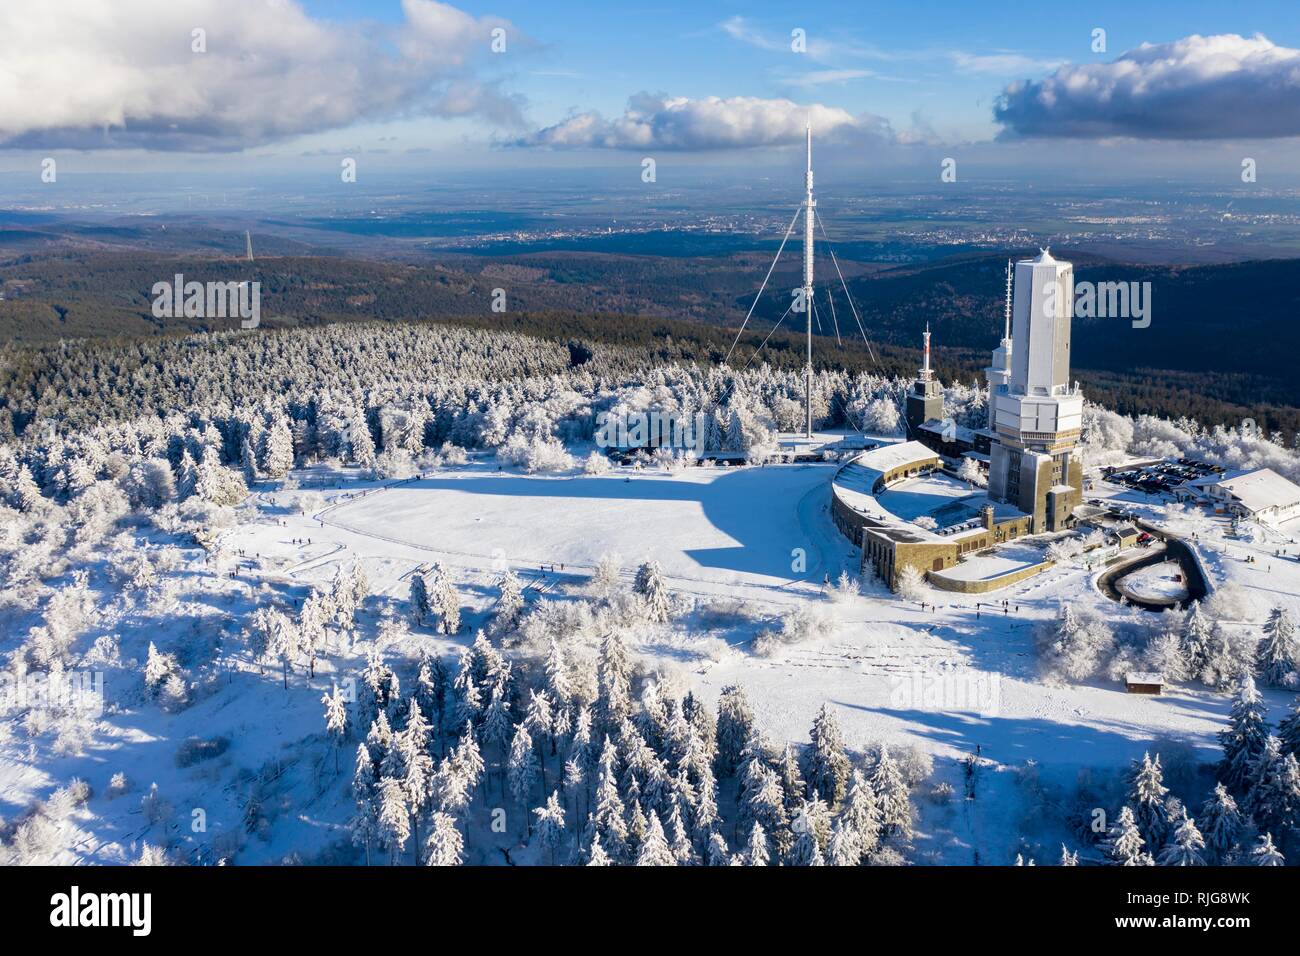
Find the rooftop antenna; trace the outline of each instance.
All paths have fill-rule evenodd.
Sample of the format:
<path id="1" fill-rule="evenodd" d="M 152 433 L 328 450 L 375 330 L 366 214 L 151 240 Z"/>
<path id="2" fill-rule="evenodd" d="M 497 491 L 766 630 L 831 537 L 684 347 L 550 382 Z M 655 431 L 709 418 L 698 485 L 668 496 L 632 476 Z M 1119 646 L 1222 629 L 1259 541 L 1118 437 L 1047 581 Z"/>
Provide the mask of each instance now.
<path id="1" fill-rule="evenodd" d="M 251 237 L 251 232 L 246 230 L 246 255 L 247 261 L 252 262 L 254 259 Z"/>
<path id="2" fill-rule="evenodd" d="M 806 337 L 807 343 L 805 377 L 806 421 L 805 438 L 812 438 L 812 414 L 811 401 L 813 370 L 812 361 L 812 308 L 814 265 L 814 220 L 816 203 L 813 190 L 812 147 L 811 122 L 806 125 L 807 159 L 805 183 L 806 187 L 805 214 L 803 305 L 806 315 Z"/>

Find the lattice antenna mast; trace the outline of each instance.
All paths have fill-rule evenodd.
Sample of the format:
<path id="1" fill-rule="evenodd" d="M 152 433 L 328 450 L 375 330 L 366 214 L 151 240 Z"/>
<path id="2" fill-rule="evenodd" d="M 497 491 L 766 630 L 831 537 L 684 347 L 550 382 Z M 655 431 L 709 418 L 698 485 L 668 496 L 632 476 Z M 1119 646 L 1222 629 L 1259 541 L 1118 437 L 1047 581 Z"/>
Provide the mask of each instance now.
<path id="1" fill-rule="evenodd" d="M 246 230 L 246 255 L 247 261 L 251 262 L 254 261 L 253 248 L 251 238 L 251 232 Z"/>
<path id="2" fill-rule="evenodd" d="M 812 438 L 812 412 L 811 401 L 813 372 L 812 359 L 812 312 L 814 265 L 814 220 L 816 203 L 813 190 L 812 149 L 811 123 L 806 126 L 807 159 L 805 183 L 806 187 L 804 252 L 803 305 L 806 315 L 806 333 L 807 343 L 805 377 L 806 419 L 806 437 Z"/>

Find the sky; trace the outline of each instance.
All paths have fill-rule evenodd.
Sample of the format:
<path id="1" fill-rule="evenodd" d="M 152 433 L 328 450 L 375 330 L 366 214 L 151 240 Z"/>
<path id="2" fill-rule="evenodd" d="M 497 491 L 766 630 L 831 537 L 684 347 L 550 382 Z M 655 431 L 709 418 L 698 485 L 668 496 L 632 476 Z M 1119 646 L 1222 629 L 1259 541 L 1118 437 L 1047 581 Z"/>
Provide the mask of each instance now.
<path id="1" fill-rule="evenodd" d="M 814 123 L 821 160 L 846 167 L 934 169 L 949 156 L 979 174 L 1085 169 L 1120 178 L 1130 174 L 1236 180 L 1244 157 L 1255 159 L 1262 176 L 1300 178 L 1300 23 L 1293 0 L 1254 0 L 1249 4 L 1177 0 L 1049 5 L 1021 0 L 908 2 L 615 2 L 511 0 L 443 4 L 430 0 L 45 0 L 0 0 L 0 171 L 35 171 L 46 156 L 77 172 L 176 170 L 279 173 L 334 165 L 351 156 L 363 170 L 537 168 L 638 163 L 647 155 L 677 164 L 783 164 L 798 147 L 806 121 Z"/>

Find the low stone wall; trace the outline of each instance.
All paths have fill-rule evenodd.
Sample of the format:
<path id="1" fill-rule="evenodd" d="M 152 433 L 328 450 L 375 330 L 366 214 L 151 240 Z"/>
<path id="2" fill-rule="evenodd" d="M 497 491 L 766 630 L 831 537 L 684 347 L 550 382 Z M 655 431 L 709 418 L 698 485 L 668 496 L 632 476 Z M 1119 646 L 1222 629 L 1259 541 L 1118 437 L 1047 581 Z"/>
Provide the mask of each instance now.
<path id="1" fill-rule="evenodd" d="M 1053 566 L 1054 562 L 1049 559 L 1043 562 L 990 578 L 979 580 L 967 580 L 948 577 L 941 572 L 929 572 L 927 576 L 931 584 L 941 590 L 970 594 L 982 594 L 1007 587 L 1034 576 Z"/>

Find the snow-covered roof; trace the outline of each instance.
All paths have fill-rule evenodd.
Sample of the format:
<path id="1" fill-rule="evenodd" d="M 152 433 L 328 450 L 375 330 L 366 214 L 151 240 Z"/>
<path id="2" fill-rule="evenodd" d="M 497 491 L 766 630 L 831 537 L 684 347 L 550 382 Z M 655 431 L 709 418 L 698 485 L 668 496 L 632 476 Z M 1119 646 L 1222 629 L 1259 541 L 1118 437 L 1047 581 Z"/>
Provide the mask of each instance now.
<path id="1" fill-rule="evenodd" d="M 876 471 L 883 474 L 905 465 L 926 460 L 937 459 L 937 453 L 919 441 L 908 441 L 882 446 L 866 452 L 857 458 L 855 463 L 866 469 Z"/>
<path id="2" fill-rule="evenodd" d="M 1155 672 L 1128 672 L 1125 679 L 1127 684 L 1161 684 L 1165 681 L 1162 674 Z"/>
<path id="3" fill-rule="evenodd" d="M 968 427 L 957 425 L 952 425 L 953 440 L 970 444 L 974 443 L 976 431 Z M 943 419 L 930 419 L 918 427 L 923 430 L 943 437 L 947 425 Z"/>
<path id="4" fill-rule="evenodd" d="M 1300 487 L 1269 468 L 1262 468 L 1249 471 L 1232 472 L 1222 475 L 1214 475 L 1188 482 L 1191 486 L 1199 488 L 1215 487 L 1230 495 L 1252 512 L 1259 512 L 1274 508 L 1285 508 L 1300 503 Z"/>

